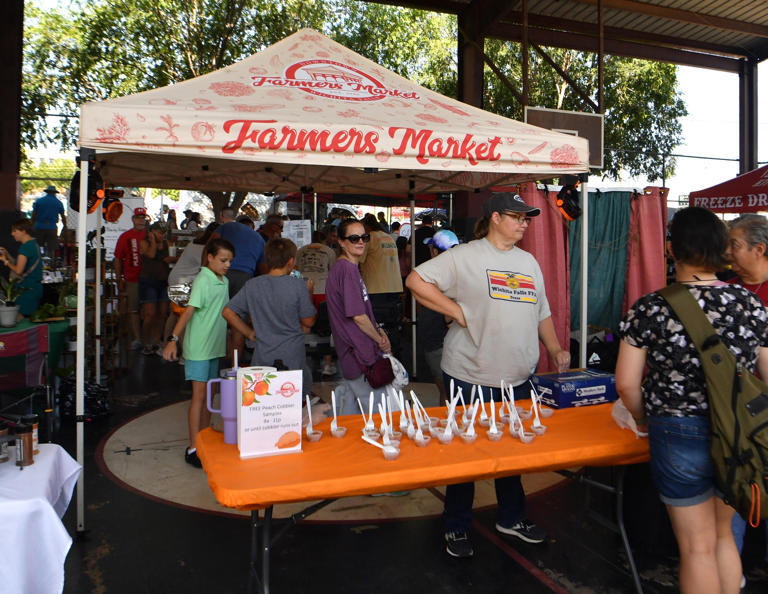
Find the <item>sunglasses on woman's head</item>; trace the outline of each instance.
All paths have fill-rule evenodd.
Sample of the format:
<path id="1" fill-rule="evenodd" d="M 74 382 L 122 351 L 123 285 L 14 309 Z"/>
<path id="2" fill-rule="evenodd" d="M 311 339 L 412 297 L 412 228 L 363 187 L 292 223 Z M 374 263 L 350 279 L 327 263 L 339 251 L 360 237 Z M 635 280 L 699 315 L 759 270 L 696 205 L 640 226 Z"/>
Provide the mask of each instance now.
<path id="1" fill-rule="evenodd" d="M 369 242 L 370 238 L 370 233 L 365 233 L 361 235 L 355 234 L 349 235 L 341 239 L 345 239 L 353 243 L 357 243 L 361 241 L 365 243 Z"/>

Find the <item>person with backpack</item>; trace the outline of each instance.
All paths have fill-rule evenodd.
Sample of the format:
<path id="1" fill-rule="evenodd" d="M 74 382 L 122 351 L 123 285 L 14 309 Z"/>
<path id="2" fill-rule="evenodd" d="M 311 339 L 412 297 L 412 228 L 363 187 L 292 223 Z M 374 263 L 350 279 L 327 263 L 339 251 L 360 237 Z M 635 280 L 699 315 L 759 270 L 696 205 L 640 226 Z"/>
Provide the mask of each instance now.
<path id="1" fill-rule="evenodd" d="M 725 503 L 723 494 L 716 484 L 716 464 L 711 454 L 712 433 L 708 384 L 698 348 L 673 308 L 662 294 L 654 292 L 640 298 L 629 310 L 619 325 L 620 347 L 616 370 L 616 384 L 619 395 L 641 430 L 648 429 L 651 473 L 661 499 L 666 505 L 680 553 L 679 584 L 682 593 L 736 593 L 740 590 L 741 564 L 731 528 L 734 509 Z M 676 279 L 697 301 L 721 341 L 747 373 L 753 373 L 757 369 L 762 377 L 768 377 L 768 313 L 756 295 L 742 287 L 718 281 L 716 273 L 724 269 L 728 235 L 724 223 L 709 210 L 694 207 L 679 210 L 673 218 L 670 231 L 670 249 L 676 265 Z"/>

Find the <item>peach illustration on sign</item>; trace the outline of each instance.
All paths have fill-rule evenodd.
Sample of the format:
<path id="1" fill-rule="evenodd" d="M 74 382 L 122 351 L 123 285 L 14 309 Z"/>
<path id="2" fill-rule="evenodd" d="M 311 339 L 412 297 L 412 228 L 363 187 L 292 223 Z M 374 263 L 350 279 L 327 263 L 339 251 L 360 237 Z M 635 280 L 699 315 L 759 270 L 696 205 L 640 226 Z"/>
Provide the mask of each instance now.
<path id="1" fill-rule="evenodd" d="M 259 401 L 255 398 L 269 395 L 270 382 L 278 376 L 270 373 L 260 374 L 247 374 L 243 376 L 242 406 L 248 407 L 255 403 L 259 405 Z"/>
<path id="2" fill-rule="evenodd" d="M 290 448 L 295 446 L 299 444 L 301 439 L 300 434 L 294 431 L 288 431 L 282 435 L 276 443 L 275 446 L 280 449 Z"/>

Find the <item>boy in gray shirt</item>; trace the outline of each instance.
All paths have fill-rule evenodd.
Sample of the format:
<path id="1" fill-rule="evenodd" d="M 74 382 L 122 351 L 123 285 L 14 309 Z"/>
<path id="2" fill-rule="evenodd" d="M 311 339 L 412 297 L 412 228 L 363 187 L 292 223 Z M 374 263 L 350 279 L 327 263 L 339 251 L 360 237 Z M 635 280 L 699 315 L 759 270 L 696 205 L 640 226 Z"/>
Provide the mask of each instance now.
<path id="1" fill-rule="evenodd" d="M 306 360 L 304 333 L 315 324 L 316 311 L 311 301 L 311 281 L 305 282 L 291 274 L 295 263 L 296 245 L 288 239 L 277 238 L 269 241 L 265 248 L 265 257 L 269 273 L 248 280 L 241 290 L 227 303 L 222 314 L 232 328 L 244 334 L 253 348 L 252 365 L 274 365 L 276 360 L 281 360 L 290 369 L 303 369 L 303 394 L 310 394 L 312 387 L 312 375 Z M 252 328 L 241 320 L 248 316 L 251 320 Z"/>

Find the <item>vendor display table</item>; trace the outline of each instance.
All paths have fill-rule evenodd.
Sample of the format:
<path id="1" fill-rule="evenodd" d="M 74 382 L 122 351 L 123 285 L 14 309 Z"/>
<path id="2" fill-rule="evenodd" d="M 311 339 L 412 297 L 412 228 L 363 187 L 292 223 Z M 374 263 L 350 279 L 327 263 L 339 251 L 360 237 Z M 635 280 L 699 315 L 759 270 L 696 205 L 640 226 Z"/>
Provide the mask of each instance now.
<path id="1" fill-rule="evenodd" d="M 21 468 L 15 465 L 15 457 L 11 454 L 11 461 L 0 464 L 0 520 L 5 544 L 0 565 L 0 590 L 7 592 L 61 593 L 64 585 L 64 560 L 73 541 L 60 520 L 66 510 L 81 468 L 60 446 L 53 444 L 41 444 L 33 465 Z"/>
<path id="2" fill-rule="evenodd" d="M 224 444 L 222 434 L 207 428 L 197 436 L 197 449 L 210 485 L 218 501 L 225 506 L 252 510 L 253 539 L 251 565 L 253 578 L 256 567 L 255 557 L 258 546 L 258 527 L 263 531 L 261 590 L 269 592 L 269 558 L 271 513 L 273 504 L 318 500 L 391 491 L 406 490 L 520 474 L 558 470 L 581 466 L 606 466 L 631 464 L 648 460 L 648 442 L 615 425 L 610 413 L 610 404 L 557 411 L 546 420 L 547 432 L 526 446 L 506 433 L 500 442 L 490 442 L 485 436 L 485 428 L 477 426 L 479 437 L 473 445 L 464 444 L 457 436 L 450 445 L 442 445 L 435 439 L 422 449 L 406 438 L 402 439 L 400 457 L 392 462 L 385 461 L 380 450 L 365 443 L 360 438 L 363 422 L 360 416 L 339 417 L 339 425 L 348 427 L 346 438 L 336 439 L 330 435 L 329 420 L 315 426 L 325 434 L 319 442 L 303 441 L 301 454 L 241 460 L 236 446 Z M 445 408 L 431 410 L 434 416 L 445 417 Z M 265 521 L 260 524 L 258 509 L 265 508 Z M 326 503 L 322 502 L 310 508 L 309 514 Z M 396 412 L 395 423 L 400 419 Z"/>

